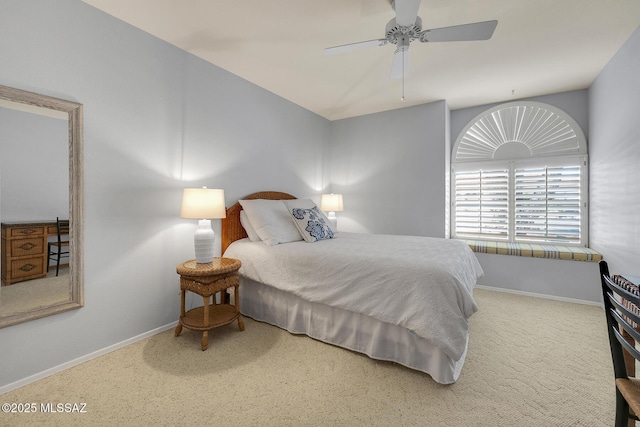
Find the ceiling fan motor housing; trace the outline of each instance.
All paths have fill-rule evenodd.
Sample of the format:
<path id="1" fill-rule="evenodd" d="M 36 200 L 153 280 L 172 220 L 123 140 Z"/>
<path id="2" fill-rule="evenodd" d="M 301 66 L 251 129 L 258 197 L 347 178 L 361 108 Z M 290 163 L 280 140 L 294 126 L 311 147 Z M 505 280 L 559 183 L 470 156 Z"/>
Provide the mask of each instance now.
<path id="1" fill-rule="evenodd" d="M 404 27 L 397 24 L 395 18 L 392 19 L 387 23 L 385 35 L 387 42 L 398 45 L 398 48 L 403 50 L 408 49 L 409 45 L 413 40 L 418 39 L 422 30 L 422 21 L 420 17 L 416 17 L 416 21 L 412 26 Z"/>

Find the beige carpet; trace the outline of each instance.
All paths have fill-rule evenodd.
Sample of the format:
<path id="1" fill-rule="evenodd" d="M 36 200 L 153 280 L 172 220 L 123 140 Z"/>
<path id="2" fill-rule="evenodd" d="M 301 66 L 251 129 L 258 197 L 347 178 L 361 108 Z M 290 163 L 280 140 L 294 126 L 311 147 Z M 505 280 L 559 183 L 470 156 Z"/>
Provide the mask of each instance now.
<path id="1" fill-rule="evenodd" d="M 62 268 L 59 273 L 59 276 L 55 277 L 55 270 L 51 270 L 45 278 L 29 280 L 21 282 L 17 282 L 7 286 L 0 286 L 0 315 L 7 315 L 29 311 L 40 307 L 47 306 L 69 300 L 70 294 L 68 268 Z"/>
<path id="2" fill-rule="evenodd" d="M 0 414 L 0 425 L 121 426 L 360 426 L 612 426 L 615 413 L 613 376 L 603 311 L 599 308 L 478 289 L 475 294 L 480 309 L 470 320 L 470 342 L 467 360 L 458 383 L 447 386 L 437 384 L 429 376 L 391 363 L 374 361 L 364 356 L 300 336 L 295 336 L 272 326 L 246 319 L 246 331 L 239 332 L 236 324 L 213 330 L 208 351 L 200 351 L 200 334 L 186 329 L 177 339 L 168 331 L 1 396 L 1 402 L 60 403 L 86 403 L 85 413 Z"/>

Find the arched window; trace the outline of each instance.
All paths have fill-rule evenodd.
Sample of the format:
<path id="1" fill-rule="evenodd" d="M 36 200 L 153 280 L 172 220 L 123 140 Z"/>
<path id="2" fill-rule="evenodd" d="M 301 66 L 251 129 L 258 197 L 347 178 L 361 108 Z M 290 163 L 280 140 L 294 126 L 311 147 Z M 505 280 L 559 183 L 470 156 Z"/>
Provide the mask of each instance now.
<path id="1" fill-rule="evenodd" d="M 587 182 L 587 146 L 582 129 L 568 114 L 550 105 L 534 102 L 513 102 L 494 107 L 478 115 L 462 130 L 455 143 L 452 155 L 452 173 L 451 188 L 452 212 L 451 222 L 452 238 L 495 240 L 511 242 L 540 242 L 587 246 Z"/>

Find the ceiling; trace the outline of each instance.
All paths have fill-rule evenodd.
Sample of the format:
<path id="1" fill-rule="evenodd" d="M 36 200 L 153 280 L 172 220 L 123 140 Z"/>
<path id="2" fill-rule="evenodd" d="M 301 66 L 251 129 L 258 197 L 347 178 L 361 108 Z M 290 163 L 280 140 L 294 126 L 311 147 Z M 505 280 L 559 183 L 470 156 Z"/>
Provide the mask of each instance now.
<path id="1" fill-rule="evenodd" d="M 540 95 L 587 88 L 624 42 L 640 24 L 640 0 L 422 0 L 419 12 L 424 29 L 442 27 L 496 19 L 499 23 L 492 38 L 487 41 L 430 43 L 412 42 L 409 51 L 409 73 L 404 82 L 404 102 L 402 79 L 390 79 L 394 44 L 330 56 L 324 55 L 323 48 L 384 37 L 386 23 L 396 15 L 387 0 L 84 0 L 97 8 L 328 119 L 333 120 L 400 108 L 445 99 L 451 109 L 455 109 Z"/>

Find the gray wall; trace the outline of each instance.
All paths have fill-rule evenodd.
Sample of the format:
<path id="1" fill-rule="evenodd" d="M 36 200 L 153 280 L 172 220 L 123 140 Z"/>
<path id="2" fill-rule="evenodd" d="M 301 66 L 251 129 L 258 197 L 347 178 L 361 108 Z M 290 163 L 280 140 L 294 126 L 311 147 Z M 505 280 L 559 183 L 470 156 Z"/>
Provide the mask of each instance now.
<path id="1" fill-rule="evenodd" d="M 590 120 L 589 132 L 591 209 L 590 214 L 590 245 L 602 253 L 609 264 L 612 273 L 624 273 L 640 275 L 640 182 L 638 178 L 640 162 L 640 27 L 632 35 L 620 49 L 593 83 L 589 90 Z"/>
<path id="2" fill-rule="evenodd" d="M 445 197 L 447 122 L 448 107 L 444 101 L 336 121 L 332 122 L 330 161 L 331 191 L 343 194 L 345 212 L 338 213 L 338 228 L 342 231 L 431 236 L 432 237 L 445 237 Z"/>
<path id="3" fill-rule="evenodd" d="M 68 121 L 36 114 L 4 108 L 0 108 L 0 218 L 2 222 L 32 220 L 54 220 L 58 217 L 69 218 L 69 199 L 67 190 L 69 180 L 68 157 Z"/>
<path id="4" fill-rule="evenodd" d="M 0 387 L 178 320 L 179 310 L 177 264 L 194 256 L 192 241 L 197 222 L 178 218 L 183 186 L 205 186 L 225 189 L 227 204 L 253 191 L 277 189 L 317 200 L 328 180 L 323 169 L 330 133 L 330 122 L 312 113 L 105 14 L 78 0 L 0 0 L 0 84 L 76 101 L 84 104 L 85 168 L 85 308 L 1 329 Z M 214 230 L 219 231 L 219 221 L 213 221 Z"/>

